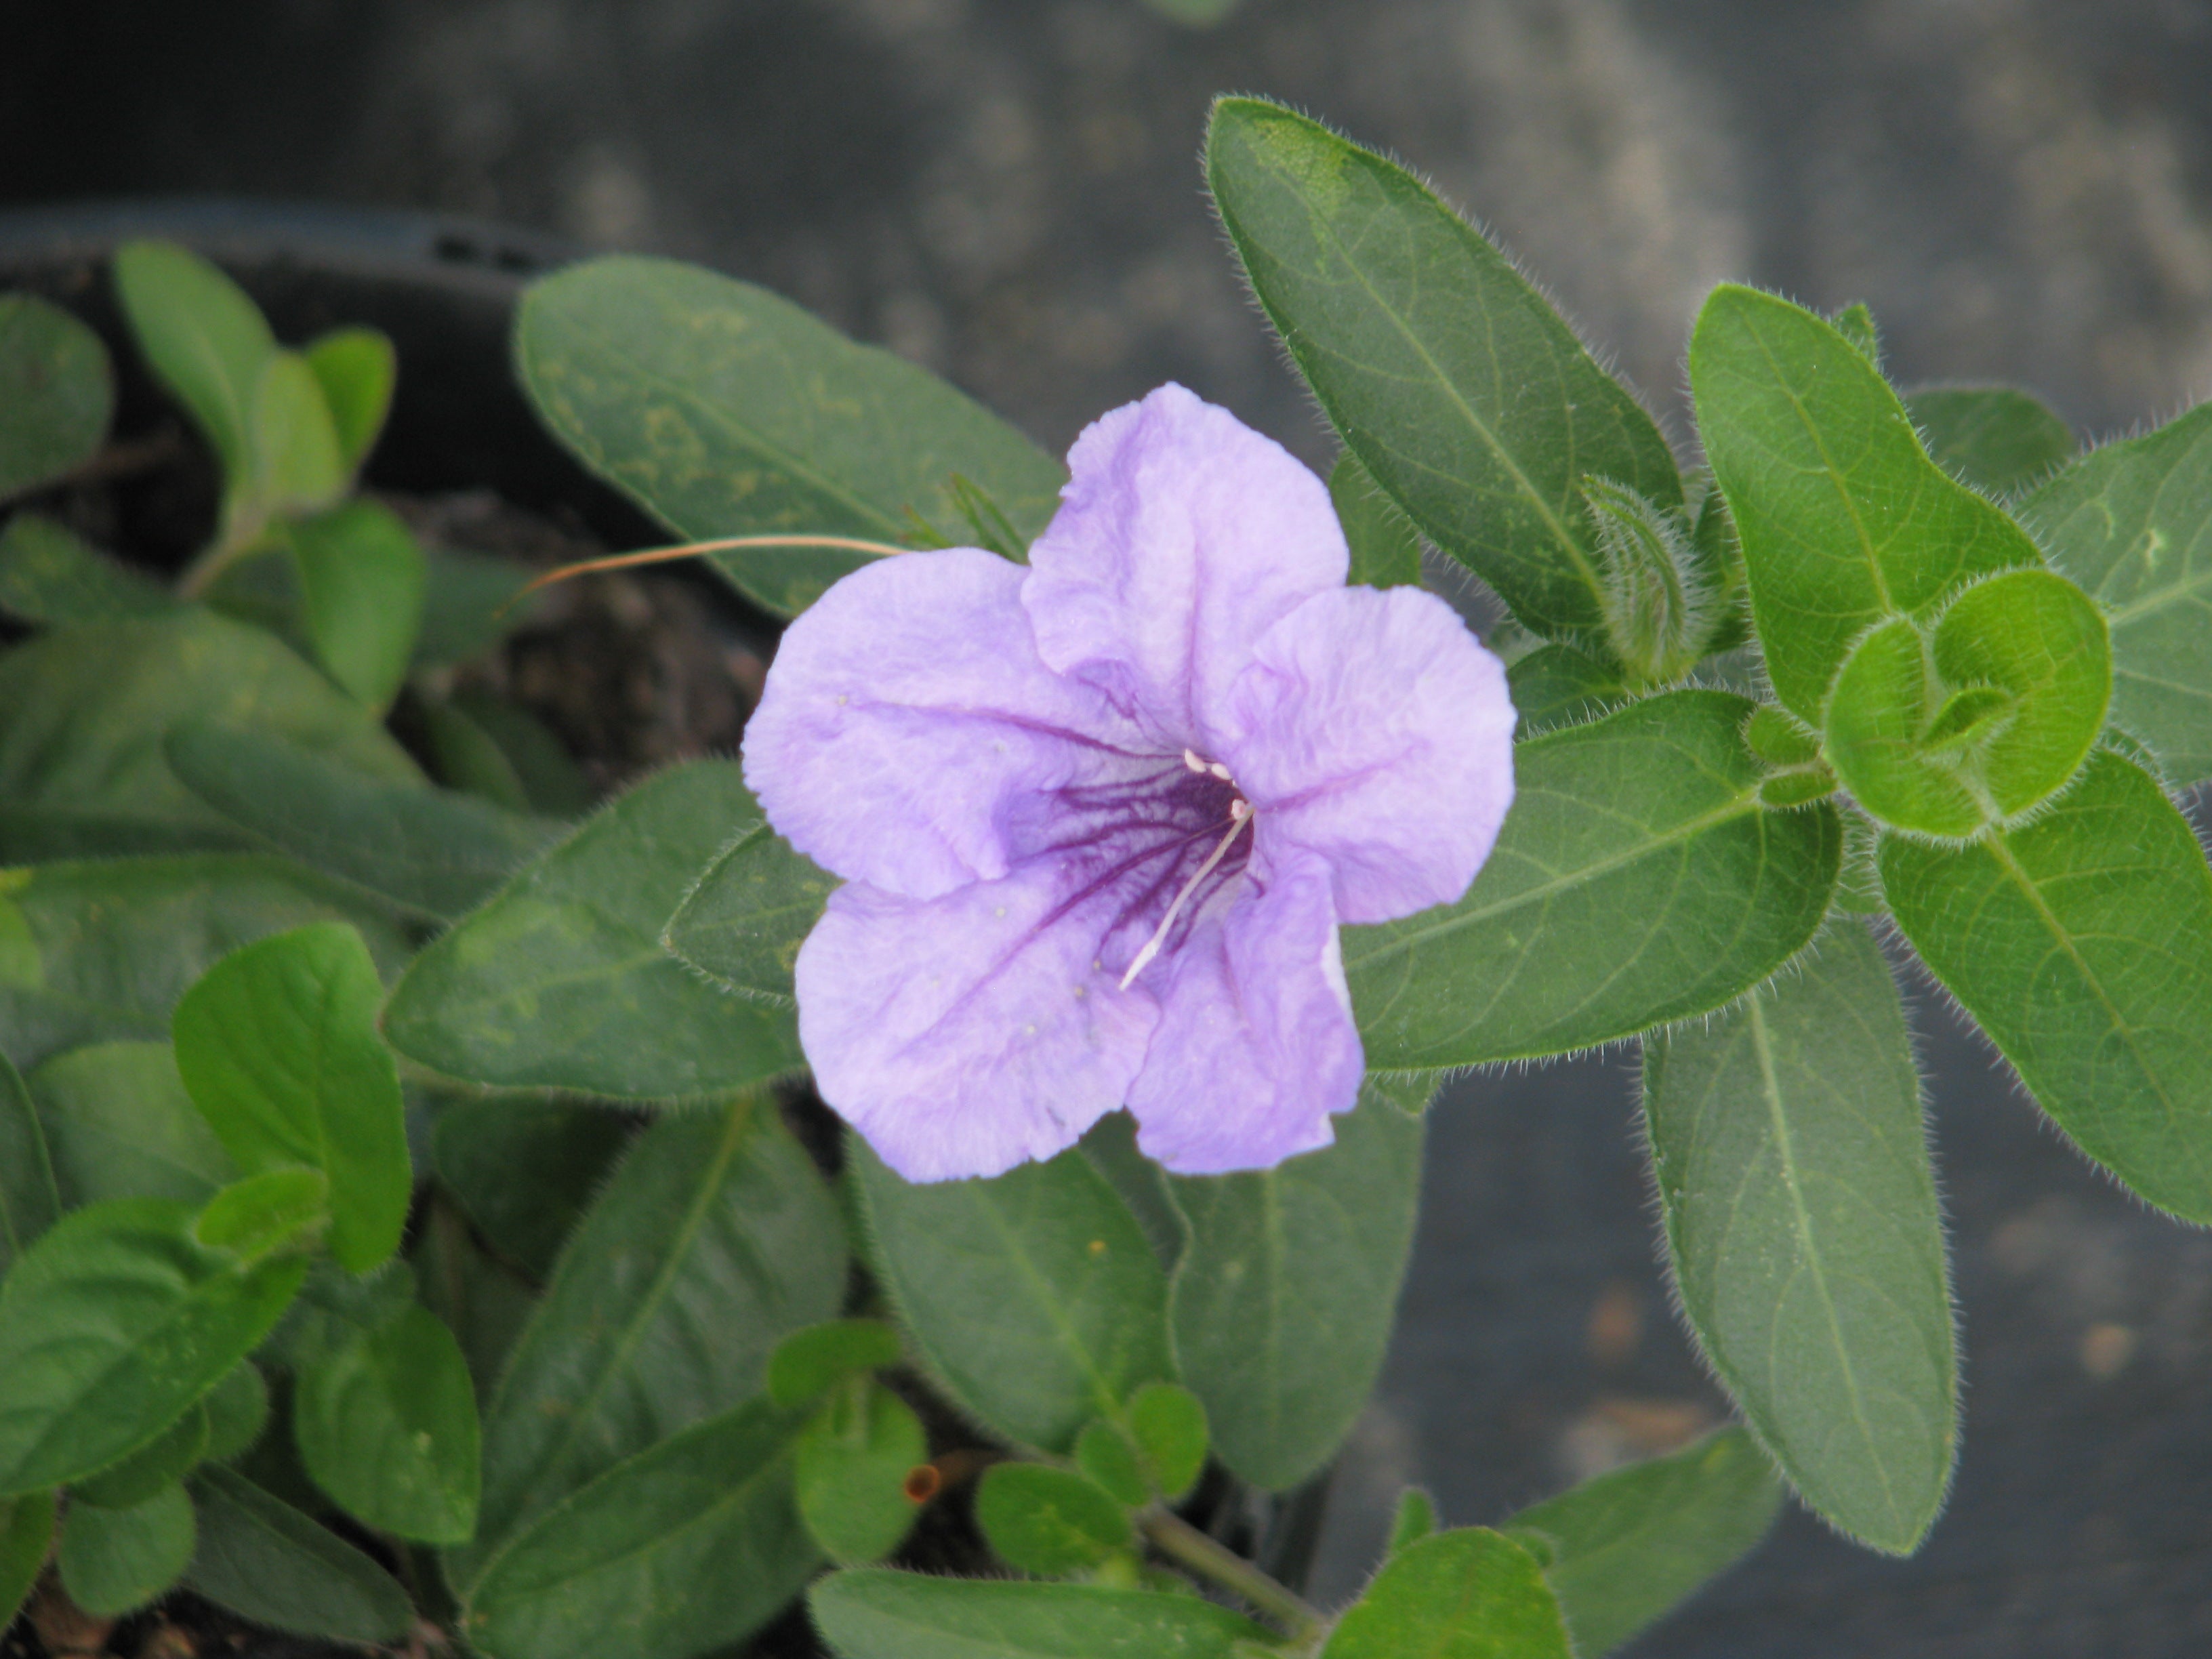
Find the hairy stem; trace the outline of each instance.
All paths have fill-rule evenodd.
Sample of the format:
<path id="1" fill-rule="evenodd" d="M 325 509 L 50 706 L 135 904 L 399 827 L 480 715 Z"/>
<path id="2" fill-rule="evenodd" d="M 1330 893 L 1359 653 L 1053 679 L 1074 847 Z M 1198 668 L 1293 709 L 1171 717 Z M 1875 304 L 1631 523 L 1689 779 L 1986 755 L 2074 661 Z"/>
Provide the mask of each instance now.
<path id="1" fill-rule="evenodd" d="M 1284 1626 L 1291 1638 L 1310 1643 L 1327 1629 L 1324 1616 L 1304 1599 L 1209 1535 L 1167 1510 L 1155 1509 L 1139 1516 L 1139 1525 L 1151 1545 L 1189 1571 L 1237 1595 Z"/>

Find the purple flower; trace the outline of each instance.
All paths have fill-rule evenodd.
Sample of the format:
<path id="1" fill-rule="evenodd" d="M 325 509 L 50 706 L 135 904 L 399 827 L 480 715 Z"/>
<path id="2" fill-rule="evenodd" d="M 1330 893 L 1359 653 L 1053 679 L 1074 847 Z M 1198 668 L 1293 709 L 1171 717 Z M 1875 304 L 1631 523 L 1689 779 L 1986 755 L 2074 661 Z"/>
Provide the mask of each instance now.
<path id="1" fill-rule="evenodd" d="M 1103 1115 L 1127 1104 L 1146 1153 L 1183 1174 L 1261 1168 L 1332 1141 L 1329 1115 L 1353 1105 L 1364 1065 L 1339 954 L 1339 924 L 1380 922 L 1460 898 L 1489 852 L 1511 798 L 1511 708 L 1502 668 L 1441 599 L 1413 588 L 1346 587 L 1347 550 L 1324 485 L 1280 447 L 1173 384 L 1098 420 L 1075 443 L 1061 507 L 1024 567 L 970 548 L 890 557 L 844 578 L 787 631 L 745 739 L 745 775 L 776 830 L 844 881 L 797 959 L 800 1036 L 823 1096 L 908 1180 L 985 1176 L 1065 1150 Z"/>

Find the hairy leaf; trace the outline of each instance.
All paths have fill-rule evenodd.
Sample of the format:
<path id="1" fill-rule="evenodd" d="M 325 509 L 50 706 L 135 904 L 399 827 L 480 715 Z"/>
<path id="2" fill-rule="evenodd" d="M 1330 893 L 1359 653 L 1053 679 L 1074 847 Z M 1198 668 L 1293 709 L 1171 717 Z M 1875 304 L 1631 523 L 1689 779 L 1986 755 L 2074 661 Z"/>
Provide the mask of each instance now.
<path id="1" fill-rule="evenodd" d="M 2014 495 L 2045 478 L 2075 454 L 2075 440 L 2066 423 L 2032 393 L 2006 386 L 1926 387 L 1905 395 L 1904 404 L 1932 459 L 1956 478 L 1987 494 L 2001 497 Z"/>
<path id="2" fill-rule="evenodd" d="M 1095 1566 L 1132 1545 L 1133 1534 L 1127 1510 L 1116 1498 L 1083 1474 L 1040 1463 L 1014 1461 L 993 1465 L 978 1486 L 975 1502 L 975 1519 L 994 1553 L 1021 1571 L 1044 1577 L 1066 1577 Z"/>
<path id="3" fill-rule="evenodd" d="M 920 1507 L 905 1490 L 906 1477 L 927 1458 L 927 1436 L 919 1417 L 902 1399 L 873 1378 L 860 1377 L 839 1389 L 801 1430 L 795 1449 L 794 1487 L 796 1500 L 808 1531 L 824 1553 L 841 1565 L 864 1565 L 890 1555 L 914 1525 Z"/>
<path id="4" fill-rule="evenodd" d="M 427 1543 L 465 1542 L 475 1530 L 480 1483 L 480 1435 L 476 1401 L 465 1359 L 450 1330 L 430 1311 L 414 1304 L 381 1329 L 362 1331 L 337 1352 L 303 1369 L 297 1378 L 291 1413 L 295 1438 L 308 1474 L 346 1511 L 372 1528 Z"/>
<path id="5" fill-rule="evenodd" d="M 1322 1651 L 1322 1659 L 1565 1659 L 1574 1654 L 1559 1604 L 1545 1580 L 1536 1558 L 1517 1541 L 1486 1528 L 1463 1528 L 1430 1534 L 1394 1554 L 1354 1606 L 1343 1614 Z"/>
<path id="6" fill-rule="evenodd" d="M 171 1484 L 142 1504 L 128 1509 L 72 1506 L 57 1552 L 56 1565 L 62 1585 L 78 1607 L 98 1617 L 115 1618 L 147 1603 L 177 1583 L 190 1562 L 195 1546 L 194 1509 L 181 1486 Z"/>
<path id="7" fill-rule="evenodd" d="M 184 1577 L 188 1589 L 254 1623 L 299 1635 L 357 1644 L 397 1642 L 415 1626 L 415 1611 L 401 1586 L 372 1559 L 234 1471 L 215 1465 L 200 1469 L 189 1486 L 199 1518 L 197 1549 Z"/>
<path id="8" fill-rule="evenodd" d="M 736 840 L 714 858 L 668 923 L 661 941 L 669 951 L 738 996 L 775 1005 L 792 1004 L 793 965 L 799 948 L 818 919 L 837 881 L 763 823 L 737 828 Z"/>
<path id="9" fill-rule="evenodd" d="M 1197 1596 L 1085 1585 L 963 1580 L 883 1568 L 864 1568 L 835 1573 L 814 1584 L 807 1599 L 816 1623 L 841 1659 L 1236 1659 L 1244 1643 L 1268 1643 L 1270 1633 L 1240 1616 Z"/>

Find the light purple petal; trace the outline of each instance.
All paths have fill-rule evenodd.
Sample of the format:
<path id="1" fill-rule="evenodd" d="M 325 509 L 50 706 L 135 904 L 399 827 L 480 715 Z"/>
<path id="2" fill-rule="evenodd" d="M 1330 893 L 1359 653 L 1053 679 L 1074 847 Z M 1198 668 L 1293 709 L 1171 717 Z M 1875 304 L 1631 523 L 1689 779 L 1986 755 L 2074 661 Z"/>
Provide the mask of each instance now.
<path id="1" fill-rule="evenodd" d="M 1006 814 L 1027 794 L 1074 781 L 1136 732 L 1097 690 L 1054 673 L 1039 659 L 1020 594 L 1024 569 L 985 550 L 961 549 L 892 556 L 844 577 L 787 629 L 744 739 L 744 775 L 774 827 L 801 851 L 838 875 L 912 897 L 933 897 L 974 880 L 1003 877 L 1012 860 L 1005 836 Z"/>
<path id="2" fill-rule="evenodd" d="M 1256 811 L 1256 847 L 1275 852 L 1294 846 L 1322 855 L 1334 873 L 1336 911 L 1345 923 L 1376 923 L 1461 898 L 1490 851 L 1513 796 L 1511 738 L 1515 717 L 1502 665 L 1477 642 L 1447 603 L 1417 588 L 1340 588 L 1310 599 L 1261 637 L 1231 699 L 1236 731 L 1221 755 Z"/>
<path id="3" fill-rule="evenodd" d="M 1144 1066 L 1128 1095 L 1141 1151 L 1178 1174 L 1203 1175 L 1271 1167 L 1287 1157 L 1331 1144 L 1330 1114 L 1352 1109 L 1364 1074 L 1364 1055 L 1344 980 L 1328 868 L 1317 857 L 1298 854 L 1262 874 L 1256 867 L 1224 914 L 1202 923 L 1161 971 L 1148 973 L 1144 982 L 1158 994 L 1162 1012 Z"/>
<path id="4" fill-rule="evenodd" d="M 1169 746 L 1211 752 L 1220 704 L 1261 635 L 1310 595 L 1344 584 L 1349 556 L 1325 485 L 1284 449 L 1172 383 L 1095 422 L 1072 448 L 1062 507 L 1030 551 L 1031 574 L 1022 594 L 1045 663 L 1102 687 Z"/>
<path id="5" fill-rule="evenodd" d="M 1144 990 L 1122 991 L 1096 967 L 1097 927 L 1060 914 L 1065 873 L 1039 860 L 999 881 L 975 884 L 930 902 L 903 898 L 856 883 L 837 890 L 795 964 L 800 1036 L 823 1098 L 857 1129 L 890 1166 L 912 1182 L 994 1175 L 1024 1160 L 1048 1158 L 1073 1143 L 1103 1115 L 1120 1106 L 1141 1064 L 1158 1012 Z"/>

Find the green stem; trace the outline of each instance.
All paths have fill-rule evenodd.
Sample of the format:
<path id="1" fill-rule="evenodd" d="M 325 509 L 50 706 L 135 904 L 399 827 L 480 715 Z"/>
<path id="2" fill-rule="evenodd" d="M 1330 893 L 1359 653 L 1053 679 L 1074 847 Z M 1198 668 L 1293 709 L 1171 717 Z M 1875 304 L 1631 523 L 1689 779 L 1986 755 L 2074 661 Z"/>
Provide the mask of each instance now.
<path id="1" fill-rule="evenodd" d="M 1138 1523 L 1150 1543 L 1184 1567 L 1237 1595 L 1283 1626 L 1292 1639 L 1310 1643 L 1326 1631 L 1324 1616 L 1307 1601 L 1213 1538 L 1166 1510 L 1155 1509 L 1139 1515 Z"/>

